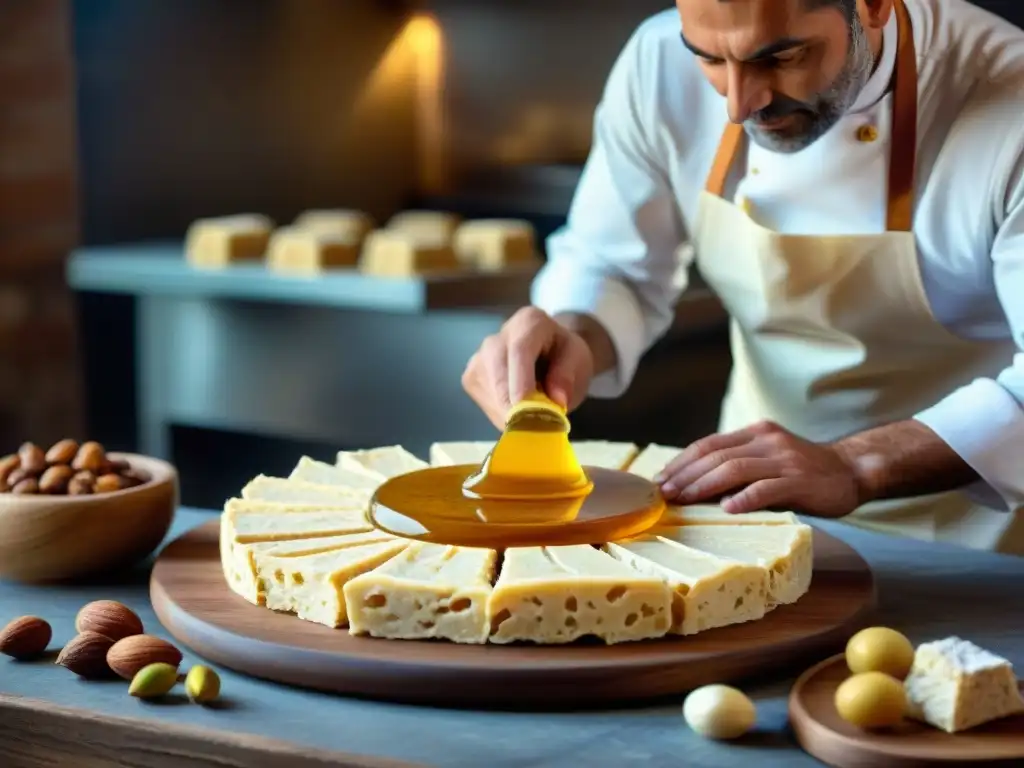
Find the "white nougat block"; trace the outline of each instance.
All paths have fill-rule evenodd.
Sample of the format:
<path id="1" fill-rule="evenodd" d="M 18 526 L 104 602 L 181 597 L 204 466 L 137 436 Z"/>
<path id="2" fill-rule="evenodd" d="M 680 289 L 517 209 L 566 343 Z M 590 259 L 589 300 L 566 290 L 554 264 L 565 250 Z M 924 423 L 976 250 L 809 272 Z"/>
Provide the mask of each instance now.
<path id="1" fill-rule="evenodd" d="M 186 233 L 184 250 L 187 262 L 196 267 L 205 268 L 221 268 L 236 262 L 261 260 L 264 256 L 274 225 L 270 218 L 260 214 L 240 214 L 231 216 L 205 218 L 197 220 L 190 225 Z"/>
<path id="2" fill-rule="evenodd" d="M 267 265 L 273 271 L 286 274 L 313 275 L 332 269 L 358 267 L 360 256 L 360 244 L 348 236 L 295 227 L 287 227 L 276 230 L 271 237 L 267 250 Z"/>
<path id="3" fill-rule="evenodd" d="M 376 230 L 367 237 L 360 260 L 360 270 L 369 275 L 384 277 L 407 277 L 424 272 L 453 270 L 459 268 L 459 263 L 450 244 L 424 240 L 399 232 L 388 230 Z"/>
<path id="4" fill-rule="evenodd" d="M 409 210 L 396 213 L 387 223 L 386 229 L 404 233 L 415 239 L 430 242 L 451 244 L 457 229 L 461 222 L 461 217 L 453 213 L 442 211 Z"/>
<path id="5" fill-rule="evenodd" d="M 506 267 L 539 262 L 536 250 L 534 227 L 528 221 L 509 219 L 482 219 L 465 222 L 455 232 L 454 245 L 457 256 L 462 263 L 486 271 L 496 271 Z"/>
<path id="6" fill-rule="evenodd" d="M 373 217 L 362 211 L 351 209 L 311 209 L 303 212 L 295 219 L 293 226 L 297 228 L 342 237 L 359 245 L 374 228 L 375 224 Z"/>

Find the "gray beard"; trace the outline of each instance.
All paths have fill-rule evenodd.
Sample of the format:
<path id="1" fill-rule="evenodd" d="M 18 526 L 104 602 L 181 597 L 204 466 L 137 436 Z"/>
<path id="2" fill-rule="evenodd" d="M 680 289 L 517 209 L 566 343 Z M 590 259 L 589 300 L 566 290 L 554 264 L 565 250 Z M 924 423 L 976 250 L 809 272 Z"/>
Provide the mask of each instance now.
<path id="1" fill-rule="evenodd" d="M 769 150 L 782 153 L 795 153 L 808 147 L 832 128 L 849 110 L 872 74 L 874 62 L 866 32 L 855 13 L 851 22 L 849 51 L 843 69 L 827 90 L 815 96 L 799 113 L 805 121 L 801 131 L 792 135 L 783 135 L 762 131 L 749 119 L 744 125 L 746 131 L 757 144 Z"/>

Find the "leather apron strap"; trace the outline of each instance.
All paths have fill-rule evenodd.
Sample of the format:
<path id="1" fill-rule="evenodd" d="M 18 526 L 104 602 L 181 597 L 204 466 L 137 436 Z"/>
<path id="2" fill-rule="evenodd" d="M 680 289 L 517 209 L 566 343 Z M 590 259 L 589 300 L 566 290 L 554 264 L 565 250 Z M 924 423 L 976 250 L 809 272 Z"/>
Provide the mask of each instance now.
<path id="1" fill-rule="evenodd" d="M 894 0 L 894 9 L 897 19 L 898 38 L 896 61 L 892 80 L 893 96 L 893 116 L 888 175 L 887 204 L 887 231 L 911 231 L 913 215 L 917 121 L 917 66 L 911 19 L 903 0 Z M 725 129 L 706 181 L 705 191 L 722 197 L 729 172 L 744 136 L 744 130 L 741 124 L 730 123 Z"/>

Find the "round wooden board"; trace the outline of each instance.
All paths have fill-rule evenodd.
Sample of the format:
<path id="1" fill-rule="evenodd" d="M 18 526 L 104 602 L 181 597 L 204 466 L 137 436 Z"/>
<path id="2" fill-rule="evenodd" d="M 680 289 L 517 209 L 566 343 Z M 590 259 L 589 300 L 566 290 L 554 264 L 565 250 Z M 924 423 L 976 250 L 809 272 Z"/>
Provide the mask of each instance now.
<path id="1" fill-rule="evenodd" d="M 356 636 L 248 603 L 229 589 L 222 574 L 218 545 L 219 523 L 211 520 L 168 545 L 159 556 L 151 577 L 151 599 L 160 621 L 176 639 L 210 661 L 255 677 L 341 694 L 436 706 L 560 708 L 609 705 L 682 693 L 705 684 L 730 681 L 805 665 L 842 647 L 850 635 L 864 626 L 875 605 L 874 577 L 864 560 L 847 544 L 821 531 L 814 531 L 814 574 L 811 588 L 796 604 L 781 606 L 759 621 L 707 631 L 693 636 L 614 645 L 580 642 L 565 646 L 503 645 L 467 645 L 428 641 L 393 641 Z"/>
<path id="2" fill-rule="evenodd" d="M 839 655 L 822 662 L 804 673 L 793 686 L 789 699 L 789 718 L 796 738 L 808 753 L 834 768 L 925 768 L 929 766 L 948 768 L 961 765 L 1024 766 L 1024 715 L 1008 718 L 957 734 L 951 734 L 908 719 L 892 730 L 871 732 L 864 731 L 842 720 L 835 709 L 834 696 L 837 688 L 850 674 L 843 655 Z"/>

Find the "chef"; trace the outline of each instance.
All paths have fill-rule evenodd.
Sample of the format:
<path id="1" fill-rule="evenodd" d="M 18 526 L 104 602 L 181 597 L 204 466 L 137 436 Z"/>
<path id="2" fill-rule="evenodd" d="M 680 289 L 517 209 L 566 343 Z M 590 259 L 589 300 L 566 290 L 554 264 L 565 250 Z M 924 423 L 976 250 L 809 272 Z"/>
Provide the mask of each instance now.
<path id="1" fill-rule="evenodd" d="M 676 8 L 649 18 L 636 30 L 613 66 L 595 117 L 593 144 L 565 226 L 549 238 L 547 263 L 533 285 L 532 306 L 520 310 L 470 359 L 463 378 L 464 388 L 498 426 L 508 405 L 537 384 L 572 409 L 587 397 L 617 397 L 628 387 L 643 353 L 668 330 L 691 268 L 696 268 L 729 312 L 733 365 L 717 432 L 683 448 L 656 478 L 668 500 L 686 504 L 718 501 L 730 513 L 782 508 L 900 535 L 1024 555 L 1024 115 L 1024 32 L 964 0 L 678 0 Z M 547 359 L 545 381 L 535 382 L 535 362 Z"/>

